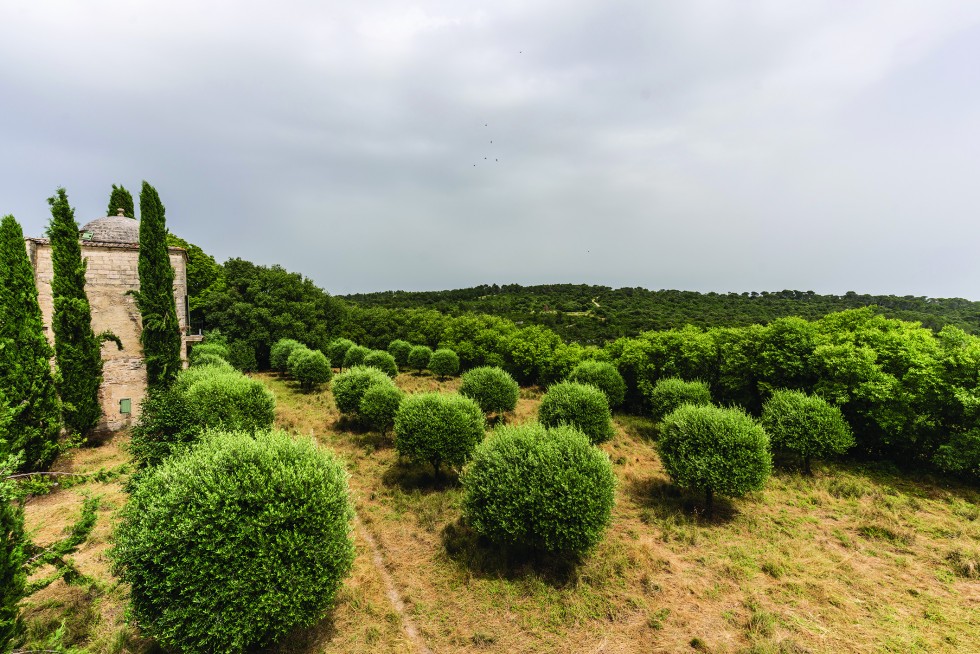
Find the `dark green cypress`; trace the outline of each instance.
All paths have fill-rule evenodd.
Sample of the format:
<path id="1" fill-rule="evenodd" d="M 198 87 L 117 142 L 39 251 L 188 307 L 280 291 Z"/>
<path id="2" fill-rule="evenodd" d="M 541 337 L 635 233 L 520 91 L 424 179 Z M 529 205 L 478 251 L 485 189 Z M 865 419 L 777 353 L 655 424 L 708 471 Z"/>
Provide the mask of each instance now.
<path id="1" fill-rule="evenodd" d="M 134 201 L 131 194 L 123 185 L 117 186 L 113 183 L 106 216 L 114 216 L 118 214 L 118 209 L 122 208 L 126 217 L 135 219 Z"/>
<path id="2" fill-rule="evenodd" d="M 165 220 L 165 209 L 156 190 L 144 180 L 141 191 L 140 202 L 141 210 L 139 264 L 140 291 L 135 295 L 142 318 L 142 329 L 141 338 L 146 366 L 149 390 L 168 387 L 182 367 L 180 354 L 181 336 L 174 295 L 174 270 L 170 263 Z"/>
<path id="3" fill-rule="evenodd" d="M 46 468 L 56 456 L 61 423 L 61 409 L 49 362 L 54 354 L 44 334 L 42 313 L 39 306 L 33 268 L 29 260 L 21 227 L 9 214 L 0 221 L 0 391 L 13 410 L 12 421 L 9 428 L 10 442 L 0 445 L 0 460 L 8 454 L 23 453 L 22 470 L 40 470 Z"/>
<path id="4" fill-rule="evenodd" d="M 7 476 L 12 472 L 13 464 L 12 460 L 0 461 L 0 652 L 4 653 L 11 652 L 15 640 L 21 631 L 21 623 L 18 613 L 18 604 L 25 595 L 26 573 L 24 568 L 26 539 L 24 531 L 23 509 L 14 497 L 14 486 Z"/>
<path id="5" fill-rule="evenodd" d="M 54 300 L 53 326 L 56 357 L 59 374 L 59 391 L 63 405 L 64 423 L 71 433 L 83 435 L 98 424 L 101 414 L 98 393 L 102 378 L 101 345 L 92 330 L 90 306 L 85 291 L 85 263 L 82 259 L 79 241 L 79 229 L 68 201 L 65 189 L 61 188 L 48 201 L 51 206 L 52 218 L 48 228 L 48 235 L 51 241 L 53 270 L 52 292 Z"/>

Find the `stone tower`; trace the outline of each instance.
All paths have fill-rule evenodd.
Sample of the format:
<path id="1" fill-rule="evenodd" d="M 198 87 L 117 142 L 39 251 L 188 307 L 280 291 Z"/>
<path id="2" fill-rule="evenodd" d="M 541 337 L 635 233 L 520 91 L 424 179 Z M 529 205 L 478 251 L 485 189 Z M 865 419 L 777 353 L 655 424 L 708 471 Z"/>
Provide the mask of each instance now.
<path id="1" fill-rule="evenodd" d="M 130 425 L 138 416 L 141 402 L 146 392 L 146 373 L 140 341 L 141 317 L 133 296 L 127 292 L 139 289 L 138 263 L 139 245 L 139 222 L 124 216 L 120 208 L 118 215 L 99 218 L 84 225 L 79 233 L 82 256 L 87 262 L 85 290 L 91 307 L 93 331 L 97 334 L 108 329 L 122 340 L 123 350 L 110 342 L 103 345 L 104 378 L 99 391 L 103 415 L 97 431 L 117 430 Z M 52 330 L 53 299 L 51 285 L 53 274 L 50 241 L 45 238 L 27 238 L 26 245 L 34 270 L 38 296 L 48 339 L 53 344 L 54 336 Z M 185 249 L 170 247 L 169 258 L 175 272 L 174 292 L 182 339 L 181 355 L 186 364 L 188 342 L 201 339 L 187 335 L 188 313 L 186 270 L 187 258 Z"/>

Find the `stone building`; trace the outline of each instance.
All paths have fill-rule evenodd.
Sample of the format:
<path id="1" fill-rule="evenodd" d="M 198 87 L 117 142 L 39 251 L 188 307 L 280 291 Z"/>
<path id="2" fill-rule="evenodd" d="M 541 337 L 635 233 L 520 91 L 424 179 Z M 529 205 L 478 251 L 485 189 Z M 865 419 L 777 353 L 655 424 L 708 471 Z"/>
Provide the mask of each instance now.
<path id="1" fill-rule="evenodd" d="M 104 377 L 100 392 L 103 419 L 97 430 L 115 430 L 128 426 L 138 417 L 140 405 L 146 391 L 146 373 L 140 341 L 141 317 L 133 296 L 127 292 L 139 289 L 138 263 L 139 245 L 139 221 L 123 216 L 120 208 L 119 215 L 99 218 L 84 225 L 79 232 L 82 256 L 87 262 L 85 290 L 91 307 L 93 331 L 97 334 L 109 330 L 121 339 L 124 348 L 120 351 L 112 341 L 103 344 Z M 53 345 L 54 335 L 51 329 L 53 310 L 52 282 L 53 274 L 50 241 L 45 238 L 27 238 L 26 245 L 34 270 L 39 302 L 48 339 Z M 188 336 L 187 265 L 187 253 L 183 248 L 170 247 L 169 257 L 175 272 L 174 292 L 182 339 L 181 355 L 186 365 L 188 341 L 197 341 L 201 338 Z"/>

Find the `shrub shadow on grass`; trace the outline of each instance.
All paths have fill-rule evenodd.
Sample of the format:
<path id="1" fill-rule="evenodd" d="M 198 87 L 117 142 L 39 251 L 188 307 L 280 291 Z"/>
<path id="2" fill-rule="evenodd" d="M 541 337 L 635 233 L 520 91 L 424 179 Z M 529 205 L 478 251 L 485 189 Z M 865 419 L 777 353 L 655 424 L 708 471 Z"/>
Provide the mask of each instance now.
<path id="1" fill-rule="evenodd" d="M 362 435 L 366 434 L 370 431 L 370 427 L 365 421 L 358 417 L 341 414 L 337 419 L 333 426 L 336 431 L 341 432 L 346 432 L 355 435 Z"/>
<path id="2" fill-rule="evenodd" d="M 656 478 L 644 478 L 625 483 L 625 491 L 636 504 L 648 510 L 650 515 L 659 520 L 670 519 L 679 514 L 687 518 L 696 518 L 698 522 L 707 525 L 724 525 L 730 523 L 738 513 L 734 505 L 729 499 L 715 495 L 712 515 L 708 516 L 704 493 L 681 489 L 667 480 Z"/>
<path id="3" fill-rule="evenodd" d="M 549 554 L 526 549 L 502 546 L 495 544 L 478 534 L 460 518 L 442 528 L 441 537 L 444 550 L 450 559 L 469 570 L 474 575 L 483 578 L 499 578 L 514 580 L 535 576 L 554 588 L 564 588 L 576 583 L 583 560 L 579 555 Z"/>
<path id="4" fill-rule="evenodd" d="M 320 652 L 324 651 L 326 645 L 331 642 L 337 633 L 332 609 L 325 618 L 311 627 L 297 627 L 290 632 L 277 643 L 264 648 L 253 648 L 249 650 L 252 654 L 302 654 Z"/>
<path id="5" fill-rule="evenodd" d="M 357 445 L 363 448 L 371 448 L 376 451 L 386 449 L 390 449 L 394 447 L 394 441 L 391 434 L 383 435 L 379 432 L 375 431 L 369 431 L 365 433 L 356 434 L 354 438 Z"/>
<path id="6" fill-rule="evenodd" d="M 422 493 L 438 492 L 459 486 L 458 474 L 455 470 L 443 468 L 437 476 L 430 464 L 416 465 L 400 459 L 391 465 L 382 475 L 382 483 L 388 487 L 396 487 L 406 492 L 418 491 Z"/>

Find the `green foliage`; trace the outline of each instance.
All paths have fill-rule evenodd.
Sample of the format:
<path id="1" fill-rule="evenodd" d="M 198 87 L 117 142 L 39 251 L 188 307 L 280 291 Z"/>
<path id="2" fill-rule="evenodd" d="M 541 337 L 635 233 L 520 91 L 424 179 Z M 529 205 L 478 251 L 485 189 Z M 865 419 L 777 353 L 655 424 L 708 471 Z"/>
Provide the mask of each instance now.
<path id="1" fill-rule="evenodd" d="M 300 358 L 291 369 L 291 373 L 300 384 L 303 390 L 309 392 L 314 390 L 322 384 L 328 383 L 332 376 L 332 370 L 330 362 L 321 351 L 304 349 Z"/>
<path id="2" fill-rule="evenodd" d="M 42 316 L 37 297 L 33 269 L 28 258 L 21 227 L 12 216 L 7 215 L 0 221 L 0 397 L 5 399 L 0 411 L 12 406 L 6 437 L 0 436 L 0 460 L 6 459 L 9 454 L 23 453 L 20 459 L 23 470 L 42 470 L 52 462 L 58 451 L 58 440 L 61 424 L 61 409 L 49 362 L 53 352 L 44 334 Z"/>
<path id="3" fill-rule="evenodd" d="M 591 445 L 587 436 L 573 427 L 563 426 L 548 429 L 536 422 L 517 426 L 503 426 L 495 430 L 492 437 L 479 444 L 461 477 L 464 492 L 463 513 L 475 530 L 495 543 L 561 554 L 584 554 L 600 541 L 610 520 L 614 499 L 615 478 L 608 455 Z"/>
<path id="4" fill-rule="evenodd" d="M 284 338 L 277 341 L 272 347 L 269 354 L 270 367 L 277 372 L 284 373 L 288 371 L 288 360 L 294 349 L 304 347 L 302 343 L 293 339 Z"/>
<path id="5" fill-rule="evenodd" d="M 685 404 L 663 418 L 660 437 L 657 443 L 658 452 L 665 469 L 677 486 L 705 491 L 710 514 L 714 493 L 737 498 L 750 491 L 761 490 L 769 476 L 772 468 L 769 438 L 764 429 L 741 409 Z"/>
<path id="6" fill-rule="evenodd" d="M 221 368 L 233 368 L 227 360 L 215 354 L 209 353 L 202 353 L 193 358 L 192 359 L 190 365 L 195 366 L 215 366 Z"/>
<path id="7" fill-rule="evenodd" d="M 219 343 L 203 342 L 191 348 L 189 356 L 190 365 L 201 365 L 200 357 L 208 357 L 211 361 L 215 358 L 223 360 L 227 360 L 229 351 L 227 345 Z"/>
<path id="8" fill-rule="evenodd" d="M 394 339 L 388 346 L 387 351 L 392 354 L 398 367 L 403 368 L 408 367 L 408 358 L 412 348 L 412 345 L 407 341 L 399 339 Z"/>
<path id="9" fill-rule="evenodd" d="M 704 381 L 687 381 L 674 377 L 670 377 L 658 381 L 648 393 L 648 401 L 654 420 L 660 420 L 684 404 L 691 404 L 699 406 L 710 405 L 712 401 L 710 389 Z"/>
<path id="10" fill-rule="evenodd" d="M 141 341 L 149 388 L 165 387 L 170 385 L 182 367 L 180 352 L 182 342 L 174 294 L 174 272 L 169 256 L 165 218 L 165 209 L 156 190 L 144 180 L 140 196 L 140 241 L 138 266 L 140 283 L 140 289 L 135 296 L 142 320 Z"/>
<path id="11" fill-rule="evenodd" d="M 953 434 L 947 443 L 939 447 L 932 462 L 942 471 L 962 476 L 976 482 L 980 481 L 980 429 L 975 429 L 970 431 Z"/>
<path id="12" fill-rule="evenodd" d="M 328 345 L 325 353 L 329 359 L 339 367 L 343 367 L 346 356 L 348 350 L 356 344 L 352 341 L 344 338 L 340 338 L 332 341 Z"/>
<path id="13" fill-rule="evenodd" d="M 48 199 L 52 215 L 48 230 L 52 251 L 53 278 L 52 285 L 54 312 L 52 320 L 58 373 L 58 390 L 62 402 L 64 425 L 73 434 L 84 435 L 97 425 L 102 413 L 98 394 L 102 379 L 101 345 L 91 328 L 91 310 L 85 291 L 85 263 L 82 259 L 78 237 L 79 229 L 74 217 L 74 211 L 69 205 L 65 189 L 59 188 L 54 196 Z"/>
<path id="14" fill-rule="evenodd" d="M 234 368 L 242 372 L 253 372 L 258 369 L 255 351 L 253 347 L 246 342 L 241 340 L 235 340 L 228 345 L 229 349 L 228 360 Z"/>
<path id="15" fill-rule="evenodd" d="M 567 380 L 595 386 L 606 395 L 610 408 L 620 407 L 625 400 L 626 384 L 622 376 L 613 364 L 604 361 L 586 360 L 578 364 L 568 376 Z"/>
<path id="16" fill-rule="evenodd" d="M 348 348 L 343 360 L 343 367 L 350 368 L 363 365 L 365 357 L 371 352 L 367 347 L 355 345 Z"/>
<path id="17" fill-rule="evenodd" d="M 764 406 L 760 422 L 769 436 L 774 451 L 785 450 L 801 457 L 805 472 L 810 473 L 810 460 L 815 457 L 820 458 L 841 454 L 854 445 L 854 438 L 839 409 L 829 404 L 822 398 L 791 390 L 776 390 Z"/>
<path id="18" fill-rule="evenodd" d="M 332 391 L 335 403 L 338 409 L 342 414 L 355 415 L 359 413 L 364 393 L 371 387 L 377 385 L 394 386 L 394 382 L 383 372 L 373 367 L 355 366 L 335 376 L 332 383 Z"/>
<path id="19" fill-rule="evenodd" d="M 398 367 L 394 356 L 388 352 L 380 350 L 371 350 L 364 358 L 362 363 L 365 366 L 377 368 L 392 378 L 396 377 L 398 373 Z"/>
<path id="20" fill-rule="evenodd" d="M 223 270 L 213 256 L 209 255 L 200 247 L 168 232 L 167 237 L 167 246 L 172 247 L 179 247 L 185 249 L 187 256 L 186 273 L 189 310 L 191 323 L 202 323 L 204 318 L 202 307 L 204 300 L 211 292 L 215 292 L 221 287 L 223 280 Z"/>
<path id="21" fill-rule="evenodd" d="M 296 347 L 291 350 L 288 359 L 287 357 L 286 369 L 289 375 L 296 379 L 296 369 L 301 359 L 307 356 L 312 351 L 304 345 L 300 345 L 299 347 Z"/>
<path id="22" fill-rule="evenodd" d="M 131 588 L 131 611 L 143 632 L 169 650 L 191 653 L 238 652 L 271 645 L 295 627 L 315 625 L 323 617 L 352 566 L 355 551 L 350 534 L 353 515 L 344 467 L 335 457 L 309 441 L 296 440 L 283 432 L 256 433 L 211 433 L 198 446 L 156 468 L 136 488 L 123 511 L 112 554 L 116 572 Z"/>
<path id="23" fill-rule="evenodd" d="M 516 381 L 505 371 L 497 367 L 489 366 L 482 366 L 470 370 L 463 374 L 459 393 L 475 400 L 485 414 L 495 413 L 499 414 L 515 410 L 519 394 L 519 387 Z"/>
<path id="24" fill-rule="evenodd" d="M 141 405 L 140 415 L 133 428 L 129 450 L 137 464 L 141 468 L 156 466 L 175 451 L 196 440 L 202 429 L 196 416 L 191 415 L 182 389 L 172 387 L 168 389 L 159 389 L 148 392 Z M 193 368 L 180 374 L 185 375 Z"/>
<path id="25" fill-rule="evenodd" d="M 9 654 L 21 630 L 21 623 L 19 618 L 18 605 L 25 595 L 27 575 L 24 565 L 27 559 L 25 550 L 26 542 L 23 512 L 21 505 L 15 501 L 15 487 L 9 476 L 20 466 L 13 456 L 0 461 L 0 653 Z"/>
<path id="26" fill-rule="evenodd" d="M 482 412 L 476 402 L 469 398 L 456 394 L 424 393 L 407 396 L 402 402 L 395 419 L 396 449 L 402 455 L 417 463 L 431 463 L 438 476 L 442 463 L 458 467 L 468 459 L 476 446 L 484 437 L 485 420 Z"/>
<path id="27" fill-rule="evenodd" d="M 550 387 L 543 397 L 539 406 L 539 421 L 546 427 L 556 427 L 565 423 L 575 427 L 586 434 L 594 444 L 609 440 L 614 432 L 611 419 L 611 412 L 605 394 L 596 387 L 572 382 L 561 382 Z"/>
<path id="28" fill-rule="evenodd" d="M 433 351 L 428 346 L 420 345 L 411 348 L 408 358 L 408 366 L 413 369 L 419 372 L 424 370 L 428 367 Z"/>
<path id="29" fill-rule="evenodd" d="M 133 198 L 130 192 L 124 186 L 112 184 L 112 188 L 108 205 L 106 216 L 116 216 L 119 208 L 123 209 L 123 215 L 131 219 L 135 219 L 135 211 Z"/>
<path id="30" fill-rule="evenodd" d="M 394 385 L 377 384 L 367 388 L 361 399 L 359 411 L 362 416 L 383 435 L 394 425 L 394 420 L 405 394 Z"/>
<path id="31" fill-rule="evenodd" d="M 441 348 L 434 351 L 431 356 L 428 365 L 429 370 L 437 376 L 442 378 L 456 375 L 459 372 L 460 362 L 458 355 L 451 349 Z"/>

